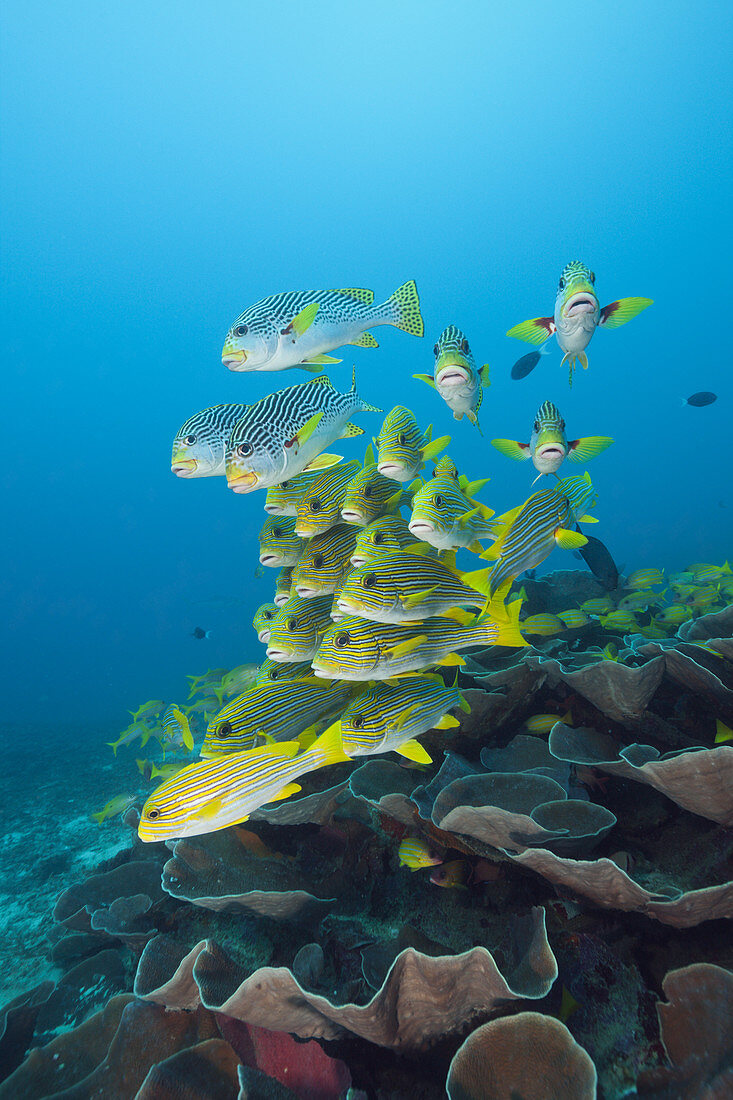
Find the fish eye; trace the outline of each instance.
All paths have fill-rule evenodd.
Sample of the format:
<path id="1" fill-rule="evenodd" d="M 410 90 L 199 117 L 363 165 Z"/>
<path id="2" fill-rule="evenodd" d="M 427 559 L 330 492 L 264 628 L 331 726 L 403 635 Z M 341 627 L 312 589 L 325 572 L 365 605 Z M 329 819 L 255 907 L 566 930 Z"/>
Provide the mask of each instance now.
<path id="1" fill-rule="evenodd" d="M 358 729 L 362 728 L 364 723 L 364 718 L 360 715 L 355 715 L 352 719 L 351 723 L 353 728 Z"/>
<path id="2" fill-rule="evenodd" d="M 248 334 L 248 325 L 238 325 L 234 330 L 234 335 L 238 337 L 242 337 Z"/>
<path id="3" fill-rule="evenodd" d="M 364 498 L 371 498 L 373 490 L 371 485 L 366 485 L 363 491 Z"/>
<path id="4" fill-rule="evenodd" d="M 443 503 L 443 498 L 441 494 L 435 494 L 433 498 L 433 502 L 436 507 L 441 507 Z"/>
<path id="5" fill-rule="evenodd" d="M 323 554 L 318 553 L 313 556 L 313 567 L 317 569 L 321 568 L 323 564 Z"/>
<path id="6" fill-rule="evenodd" d="M 338 647 L 344 647 L 349 644 L 350 640 L 349 634 L 345 632 L 336 635 L 335 642 Z"/>
<path id="7" fill-rule="evenodd" d="M 146 815 L 149 820 L 155 820 L 161 816 L 161 811 L 155 808 L 152 808 L 147 811 Z"/>
<path id="8" fill-rule="evenodd" d="M 287 622 L 286 626 L 289 631 L 295 631 L 297 627 L 298 623 L 297 618 L 290 618 Z"/>
<path id="9" fill-rule="evenodd" d="M 398 442 L 401 446 L 405 446 L 407 441 L 405 432 L 400 432 L 398 438 Z"/>
<path id="10" fill-rule="evenodd" d="M 561 277 L 559 281 L 559 288 L 560 290 L 564 289 L 565 285 L 565 281 L 564 277 Z"/>
<path id="11" fill-rule="evenodd" d="M 233 732 L 231 722 L 223 722 L 217 727 L 216 734 L 221 738 L 225 738 L 229 736 Z"/>
<path id="12" fill-rule="evenodd" d="M 274 538 L 280 538 L 282 534 L 282 529 L 278 526 L 272 527 L 272 534 Z"/>
<path id="13" fill-rule="evenodd" d="M 237 450 L 237 454 L 241 457 L 249 457 L 253 452 L 253 447 L 251 443 L 245 442 L 238 445 Z"/>
<path id="14" fill-rule="evenodd" d="M 271 611 L 267 610 L 263 612 L 263 618 L 268 621 L 271 621 L 273 617 L 273 613 Z"/>
<path id="15" fill-rule="evenodd" d="M 284 489 L 288 487 L 289 483 L 288 481 L 283 481 L 285 482 L 280 483 L 279 488 Z"/>
<path id="16" fill-rule="evenodd" d="M 384 537 L 382 533 L 378 531 L 376 531 L 373 536 L 373 545 L 380 545 L 384 542 Z"/>
<path id="17" fill-rule="evenodd" d="M 465 353 L 469 353 L 469 345 L 467 339 L 464 338 L 461 344 L 461 351 Z"/>
<path id="18" fill-rule="evenodd" d="M 187 435 L 183 441 L 187 446 L 191 446 L 196 443 L 197 438 L 195 434 L 190 434 L 192 435 Z"/>
<path id="19" fill-rule="evenodd" d="M 321 509 L 321 502 L 318 498 L 314 498 L 309 502 L 310 511 L 314 513 L 318 513 Z"/>
<path id="20" fill-rule="evenodd" d="M 538 421 L 536 419 L 534 422 L 533 429 L 535 432 L 539 431 L 540 426 Z"/>
<path id="21" fill-rule="evenodd" d="M 594 286 L 596 277 L 594 272 L 590 271 L 590 281 Z"/>
<path id="22" fill-rule="evenodd" d="M 371 588 L 375 586 L 377 582 L 377 578 L 375 573 L 371 572 L 364 576 L 362 583 L 365 588 Z"/>
<path id="23" fill-rule="evenodd" d="M 440 345 L 436 344 L 433 349 L 433 353 L 436 358 L 439 353 L 439 346 Z"/>

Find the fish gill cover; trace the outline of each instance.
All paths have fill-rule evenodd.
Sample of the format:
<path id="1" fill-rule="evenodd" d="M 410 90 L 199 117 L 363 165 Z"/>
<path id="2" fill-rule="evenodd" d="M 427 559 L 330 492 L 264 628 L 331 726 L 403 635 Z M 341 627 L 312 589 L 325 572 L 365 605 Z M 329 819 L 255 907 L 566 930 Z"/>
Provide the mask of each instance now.
<path id="1" fill-rule="evenodd" d="M 5 810 L 0 1099 L 63 1093 L 149 1098 L 162 1092 L 335 1097 L 696 1095 L 723 1089 L 730 1075 L 733 770 L 733 584 L 728 464 L 729 350 L 716 320 L 731 283 L 725 248 L 710 248 L 730 210 L 730 12 L 704 3 L 689 26 L 660 4 L 614 8 L 600 31 L 570 7 L 415 4 L 270 10 L 225 3 L 210 9 L 42 7 L 33 1 L 6 10 L 8 103 L 4 173 L 6 446 Z"/>

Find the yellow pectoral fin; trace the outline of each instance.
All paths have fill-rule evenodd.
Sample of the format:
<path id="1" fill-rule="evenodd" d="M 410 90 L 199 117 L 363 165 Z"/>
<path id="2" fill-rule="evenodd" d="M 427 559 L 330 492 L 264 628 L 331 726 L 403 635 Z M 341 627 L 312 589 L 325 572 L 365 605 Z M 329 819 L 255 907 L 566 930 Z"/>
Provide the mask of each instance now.
<path id="1" fill-rule="evenodd" d="M 429 461 L 449 445 L 451 441 L 451 437 L 447 436 L 441 436 L 420 449 L 424 461 Z"/>
<path id="2" fill-rule="evenodd" d="M 433 376 L 426 374 L 420 373 L 416 373 L 412 377 L 418 380 L 422 380 L 434 389 L 436 388 Z"/>
<path id="3" fill-rule="evenodd" d="M 195 818 L 202 818 L 205 820 L 210 820 L 216 817 L 223 807 L 223 799 L 218 796 L 200 806 L 195 813 Z"/>
<path id="4" fill-rule="evenodd" d="M 438 586 L 436 585 L 412 594 L 401 598 L 402 606 L 408 610 L 418 606 L 426 600 L 431 594 L 435 592 Z"/>
<path id="5" fill-rule="evenodd" d="M 485 597 L 489 597 L 489 579 L 490 569 L 487 568 L 464 573 L 460 576 L 464 584 L 472 588 Z"/>
<path id="6" fill-rule="evenodd" d="M 388 648 L 383 652 L 391 658 L 405 656 L 412 652 L 427 641 L 427 635 L 422 634 L 415 636 Z"/>
<path id="7" fill-rule="evenodd" d="M 504 456 L 515 460 L 522 461 L 530 459 L 530 449 L 528 444 L 522 444 L 517 441 L 499 438 L 491 441 L 492 445 Z"/>
<path id="8" fill-rule="evenodd" d="M 523 322 L 508 330 L 506 335 L 537 346 L 542 344 L 552 335 L 556 332 L 556 326 L 553 317 L 538 317 Z"/>
<path id="9" fill-rule="evenodd" d="M 343 460 L 343 456 L 325 453 L 318 456 L 304 468 L 307 470 L 313 470 L 329 468 L 337 464 Z"/>
<path id="10" fill-rule="evenodd" d="M 364 460 L 363 465 L 364 467 L 375 464 L 374 449 L 372 443 L 369 443 L 365 452 Z"/>
<path id="11" fill-rule="evenodd" d="M 592 523 L 597 523 L 599 522 L 598 518 L 588 514 L 585 514 L 577 520 L 577 522 Z"/>
<path id="12" fill-rule="evenodd" d="M 415 740 L 411 739 L 394 749 L 395 752 L 414 762 L 424 764 L 432 764 L 432 759 L 423 747 Z"/>
<path id="13" fill-rule="evenodd" d="M 297 432 L 294 438 L 297 439 L 299 445 L 302 446 L 310 438 L 320 422 L 323 416 L 323 411 L 319 410 L 305 422 Z"/>
<path id="14" fill-rule="evenodd" d="M 301 365 L 305 365 L 309 366 L 314 365 L 328 365 L 337 364 L 343 361 L 343 360 L 324 354 L 320 354 L 303 360 Z"/>
<path id="15" fill-rule="evenodd" d="M 319 302 L 312 302 L 305 306 L 292 320 L 283 330 L 284 334 L 294 333 L 296 337 L 302 336 L 305 331 L 311 326 L 319 309 Z"/>
<path id="16" fill-rule="evenodd" d="M 557 528 L 555 532 L 555 540 L 560 547 L 564 549 L 576 549 L 587 544 L 588 539 L 579 532 L 573 531 L 563 528 Z"/>
<path id="17" fill-rule="evenodd" d="M 450 715 L 445 715 L 432 727 L 437 730 L 444 730 L 458 727 L 460 724 L 457 718 Z"/>
<path id="18" fill-rule="evenodd" d="M 469 551 L 478 555 L 482 555 L 484 549 L 480 541 L 477 539 L 470 543 L 467 547 Z M 485 535 L 480 537 L 486 537 Z"/>
<path id="19" fill-rule="evenodd" d="M 471 519 L 477 515 L 479 510 L 477 506 L 465 512 L 458 517 L 458 523 L 459 527 L 464 528 L 468 526 Z"/>
<path id="20" fill-rule="evenodd" d="M 641 297 L 630 297 L 614 301 L 601 309 L 599 325 L 611 329 L 617 328 L 628 322 L 653 303 L 652 299 Z"/>
<path id="21" fill-rule="evenodd" d="M 489 379 L 489 363 L 483 364 L 478 373 L 483 387 L 489 387 L 491 383 Z"/>
<path id="22" fill-rule="evenodd" d="M 581 463 L 588 461 L 608 448 L 613 442 L 612 437 L 585 437 L 571 441 L 568 446 L 567 460 L 571 462 Z"/>

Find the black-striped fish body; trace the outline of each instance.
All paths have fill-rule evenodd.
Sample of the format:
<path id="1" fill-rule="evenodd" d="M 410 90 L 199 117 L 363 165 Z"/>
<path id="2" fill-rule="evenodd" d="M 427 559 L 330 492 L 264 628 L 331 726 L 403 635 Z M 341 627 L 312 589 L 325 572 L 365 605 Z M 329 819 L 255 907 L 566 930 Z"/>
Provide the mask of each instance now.
<path id="1" fill-rule="evenodd" d="M 340 514 L 347 487 L 354 476 L 361 468 L 361 462 L 355 461 L 340 463 L 321 472 L 304 494 L 298 504 L 295 523 L 295 529 L 302 538 L 311 538 L 326 531 L 342 522 Z"/>
<path id="2" fill-rule="evenodd" d="M 375 306 L 373 291 L 360 288 L 350 288 L 338 290 L 285 292 L 264 298 L 248 308 L 237 318 L 228 331 L 222 353 L 223 364 L 233 371 L 276 371 L 295 366 L 310 367 L 318 363 L 339 362 L 324 354 L 347 343 L 361 347 L 377 347 L 377 341 L 366 330 L 382 325 L 391 325 L 418 336 L 424 335 L 418 292 L 414 281 L 408 281 L 384 302 Z"/>
<path id="3" fill-rule="evenodd" d="M 180 478 L 196 478 L 226 475 L 226 451 L 228 438 L 235 425 L 246 413 L 249 406 L 241 403 L 217 405 L 200 411 L 188 418 L 176 434 L 172 448 L 171 471 Z"/>
<path id="4" fill-rule="evenodd" d="M 492 440 L 492 445 L 507 457 L 519 460 L 530 459 L 539 473 L 543 475 L 556 473 L 564 460 L 578 463 L 588 461 L 607 448 L 614 441 L 609 437 L 585 437 L 568 442 L 565 432 L 565 422 L 556 406 L 551 401 L 546 401 L 539 408 L 535 418 L 529 444 L 522 444 L 514 440 L 502 439 Z"/>
<path id="5" fill-rule="evenodd" d="M 435 362 L 433 375 L 417 374 L 413 376 L 434 388 L 452 411 L 454 419 L 461 420 L 464 416 L 481 431 L 477 415 L 483 400 L 483 388 L 490 386 L 488 363 L 477 369 L 468 341 L 463 332 L 456 325 L 449 325 L 441 334 L 433 350 Z"/>
<path id="6" fill-rule="evenodd" d="M 333 593 L 341 582 L 344 576 L 351 568 L 350 558 L 356 543 L 357 529 L 351 525 L 341 524 L 313 538 L 307 545 L 301 558 L 294 568 L 292 581 L 294 592 L 306 600 Z"/>
<path id="7" fill-rule="evenodd" d="M 454 613 L 461 621 L 448 617 L 428 618 L 419 623 L 393 624 L 378 623 L 355 617 L 349 617 L 334 624 L 324 636 L 312 665 L 317 677 L 357 681 L 390 679 L 401 674 L 436 666 L 456 666 L 464 663 L 456 651 L 474 646 L 499 645 L 517 647 L 526 645 L 519 631 L 518 618 L 520 600 L 506 607 L 498 600 L 488 614 L 465 624 L 466 616 L 458 611 Z"/>
<path id="8" fill-rule="evenodd" d="M 339 588 L 334 603 L 340 613 L 350 616 L 357 616 L 377 622 L 394 623 L 417 621 L 442 614 L 456 607 L 482 607 L 488 596 L 488 568 L 463 576 L 445 562 L 407 553 L 394 553 L 377 556 L 351 572 Z"/>
<path id="9" fill-rule="evenodd" d="M 274 681 L 266 686 L 250 689 L 222 708 L 209 724 L 201 750 L 201 757 L 244 751 L 255 746 L 259 739 L 270 737 L 277 741 L 285 741 L 295 738 L 316 722 L 325 720 L 342 711 L 355 690 L 347 683 L 335 682 L 326 684 L 314 676 L 300 679 Z"/>
<path id="10" fill-rule="evenodd" d="M 331 624 L 330 614 L 333 601 L 331 595 L 319 598 L 307 599 L 294 595 L 282 606 L 278 615 L 271 624 L 267 653 L 268 658 L 276 662 L 301 662 L 312 659 L 317 650 L 320 636 Z"/>
<path id="11" fill-rule="evenodd" d="M 236 424 L 230 436 L 226 460 L 226 474 L 229 487 L 237 493 L 246 493 L 288 481 L 308 467 L 321 469 L 336 464 L 339 458 L 322 454 L 323 448 L 339 438 L 363 434 L 363 429 L 348 422 L 350 416 L 359 411 L 381 411 L 362 400 L 357 393 L 354 373 L 350 392 L 340 394 L 325 375 L 286 388 L 262 399 L 249 407 L 247 414 Z"/>
<path id="12" fill-rule="evenodd" d="M 260 548 L 259 562 L 266 567 L 278 568 L 292 566 L 299 560 L 305 546 L 305 540 L 295 533 L 295 519 L 291 517 L 268 517 L 258 536 Z"/>

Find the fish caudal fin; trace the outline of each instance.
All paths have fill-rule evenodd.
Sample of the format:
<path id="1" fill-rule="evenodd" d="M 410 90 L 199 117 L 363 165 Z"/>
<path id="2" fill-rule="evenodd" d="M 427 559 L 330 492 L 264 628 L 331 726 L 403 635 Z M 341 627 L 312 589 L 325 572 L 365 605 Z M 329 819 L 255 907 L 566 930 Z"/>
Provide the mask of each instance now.
<path id="1" fill-rule="evenodd" d="M 553 317 L 537 317 L 523 322 L 508 330 L 506 335 L 537 346 L 544 344 L 548 337 L 556 333 L 556 326 Z"/>
<path id="2" fill-rule="evenodd" d="M 599 437 L 587 437 L 581 438 L 571 441 L 568 445 L 567 459 L 571 462 L 580 463 L 586 462 L 601 453 L 613 443 L 612 437 Z"/>
<path id="3" fill-rule="evenodd" d="M 628 322 L 653 303 L 652 299 L 640 297 L 630 297 L 614 301 L 601 309 L 599 325 L 609 329 L 617 328 Z"/>
<path id="4" fill-rule="evenodd" d="M 519 648 L 528 645 L 520 631 L 519 614 L 522 604 L 522 599 L 513 600 L 509 605 L 504 604 L 502 594 L 506 595 L 511 581 L 507 582 L 501 586 L 495 595 L 488 603 L 486 615 L 498 629 L 490 644 Z M 480 623 L 484 618 L 484 614 L 479 621 Z"/>
<path id="5" fill-rule="evenodd" d="M 415 281 L 410 280 L 398 288 L 390 297 L 385 305 L 390 311 L 392 315 L 391 323 L 397 328 L 416 336 L 422 337 L 424 333 L 424 324 L 420 309 L 420 300 Z"/>

